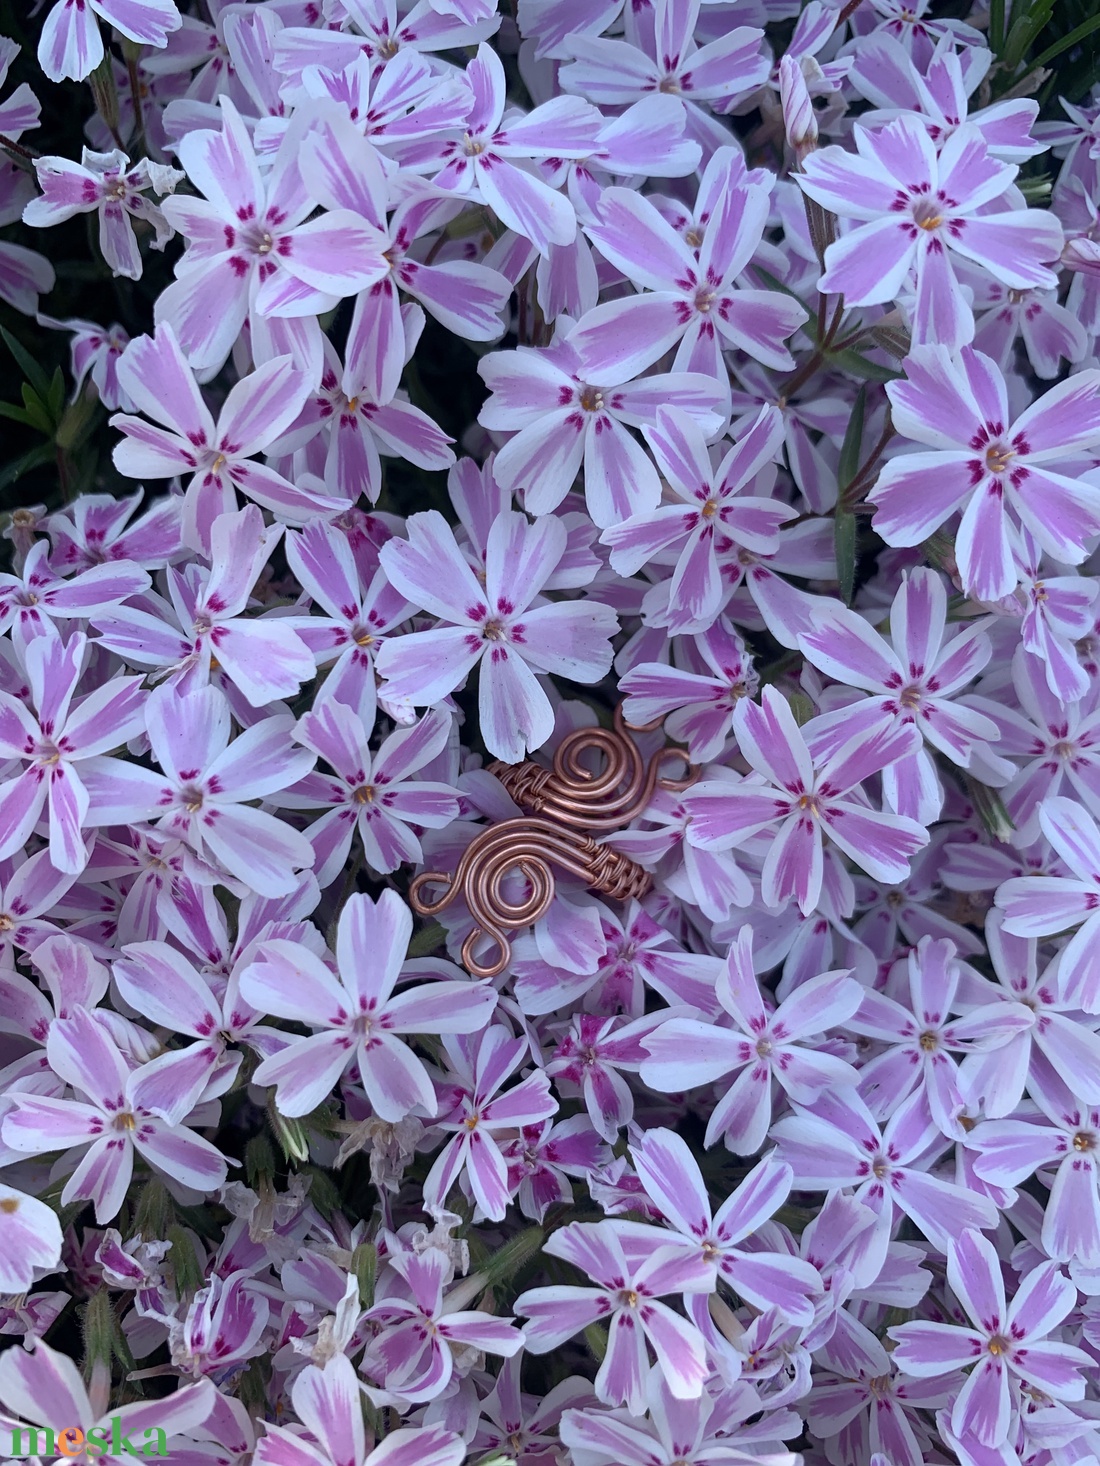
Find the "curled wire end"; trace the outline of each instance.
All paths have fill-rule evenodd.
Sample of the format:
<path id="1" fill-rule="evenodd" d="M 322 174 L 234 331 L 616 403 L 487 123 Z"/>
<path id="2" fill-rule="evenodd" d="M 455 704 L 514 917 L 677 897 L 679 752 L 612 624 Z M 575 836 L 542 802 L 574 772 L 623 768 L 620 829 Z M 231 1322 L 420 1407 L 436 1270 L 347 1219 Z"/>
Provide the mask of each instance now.
<path id="1" fill-rule="evenodd" d="M 409 894 L 410 904 L 416 913 L 423 916 L 434 916 L 447 907 L 459 893 L 454 878 L 449 872 L 427 871 L 419 874 L 410 883 Z M 443 887 L 443 895 L 433 901 L 423 894 L 431 886 Z"/>
<path id="2" fill-rule="evenodd" d="M 502 932 L 488 931 L 476 926 L 463 943 L 461 950 L 462 963 L 471 975 L 478 978 L 493 978 L 499 975 L 508 965 L 511 959 L 511 944 Z M 492 940 L 498 955 L 492 962 L 479 961 L 474 954 L 477 947 L 485 937 Z"/>

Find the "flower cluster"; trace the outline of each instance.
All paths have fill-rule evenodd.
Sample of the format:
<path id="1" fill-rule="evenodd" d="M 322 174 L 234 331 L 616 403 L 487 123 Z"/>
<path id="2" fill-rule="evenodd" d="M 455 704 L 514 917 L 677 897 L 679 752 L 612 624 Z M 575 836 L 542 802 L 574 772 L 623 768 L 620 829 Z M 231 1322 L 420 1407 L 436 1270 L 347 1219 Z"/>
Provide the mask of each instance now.
<path id="1" fill-rule="evenodd" d="M 48 464 L 62 491 L 7 516 L 0 588 L 0 1333 L 0 1425 L 72 1460 L 119 1454 L 116 1433 L 157 1433 L 181 1466 L 923 1466 L 1084 1466 L 1100 1453 L 1100 94 L 1043 121 L 1016 44 L 1033 18 L 1023 2 L 978 16 L 885 0 L 518 0 L 202 0 L 54 0 L 0 48 L 0 225 L 5 338 L 29 379 L 4 418 L 49 439 L 1 474 L 4 487 Z M 634 897 L 619 901 L 564 867 L 538 912 L 536 871 L 521 849 L 501 879 L 522 914 L 498 974 L 472 960 L 491 939 L 461 899 L 418 921 L 413 879 L 444 880 L 488 827 L 522 815 L 502 764 L 549 766 L 566 738 L 620 711 L 647 761 L 672 743 L 690 769 L 596 839 L 643 876 Z M 71 345 L 73 399 L 24 344 L 34 324 Z M 81 101 L 79 154 L 47 151 L 62 96 Z M 111 455 L 76 472 L 96 431 Z"/>

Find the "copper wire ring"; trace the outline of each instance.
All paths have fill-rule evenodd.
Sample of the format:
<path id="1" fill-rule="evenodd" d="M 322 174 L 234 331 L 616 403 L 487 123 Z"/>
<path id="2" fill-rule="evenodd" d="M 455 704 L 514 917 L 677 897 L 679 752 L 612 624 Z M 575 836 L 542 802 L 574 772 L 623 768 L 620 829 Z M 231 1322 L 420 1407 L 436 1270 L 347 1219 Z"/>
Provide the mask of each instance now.
<path id="1" fill-rule="evenodd" d="M 618 900 L 640 899 L 653 883 L 648 871 L 620 852 L 592 837 L 613 832 L 644 811 L 658 787 L 673 791 L 688 787 L 698 775 L 680 750 L 666 748 L 643 760 L 617 707 L 613 729 L 581 728 L 562 739 L 550 769 L 529 761 L 521 765 L 491 764 L 488 770 L 498 778 L 517 805 L 531 812 L 486 828 L 469 844 L 453 874 L 425 870 L 410 885 L 410 903 L 420 915 L 435 916 L 461 895 L 475 924 L 460 950 L 464 966 L 476 977 L 495 977 L 512 959 L 508 932 L 536 923 L 549 909 L 556 890 L 553 866 L 581 879 L 591 889 Z M 660 774 L 662 761 L 672 755 L 685 763 L 686 776 L 677 780 Z M 504 888 L 508 878 L 516 873 L 525 878 L 530 891 L 518 900 L 511 899 Z M 492 942 L 494 958 L 479 961 L 474 952 L 483 941 Z M 582 761 L 594 752 L 602 757 L 602 766 L 595 772 Z M 433 885 L 443 890 L 434 900 L 427 893 Z"/>

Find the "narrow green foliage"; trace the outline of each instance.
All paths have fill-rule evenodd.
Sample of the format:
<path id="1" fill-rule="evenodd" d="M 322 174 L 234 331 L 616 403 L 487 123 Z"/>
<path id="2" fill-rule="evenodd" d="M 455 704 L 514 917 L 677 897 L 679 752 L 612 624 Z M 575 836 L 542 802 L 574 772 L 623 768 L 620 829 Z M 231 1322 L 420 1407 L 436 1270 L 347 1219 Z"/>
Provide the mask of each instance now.
<path id="1" fill-rule="evenodd" d="M 378 1254 L 376 1245 L 371 1241 L 359 1245 L 355 1250 L 352 1257 L 352 1270 L 358 1282 L 361 1307 L 365 1309 L 373 1307 L 378 1269 Z"/>
<path id="2" fill-rule="evenodd" d="M 545 1240 L 544 1229 L 538 1226 L 531 1226 L 516 1234 L 493 1253 L 480 1269 L 485 1275 L 489 1285 L 510 1282 L 526 1264 L 537 1257 Z"/>

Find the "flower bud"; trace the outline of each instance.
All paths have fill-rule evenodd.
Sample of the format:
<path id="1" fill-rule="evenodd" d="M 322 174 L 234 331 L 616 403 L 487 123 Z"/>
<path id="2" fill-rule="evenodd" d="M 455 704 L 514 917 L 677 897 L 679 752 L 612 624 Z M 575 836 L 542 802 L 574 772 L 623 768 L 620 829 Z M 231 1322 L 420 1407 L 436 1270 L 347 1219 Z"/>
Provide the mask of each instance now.
<path id="1" fill-rule="evenodd" d="M 816 148 L 818 133 L 816 116 L 802 70 L 797 60 L 790 56 L 783 56 L 779 66 L 779 79 L 783 119 L 787 139 L 799 163 Z"/>

